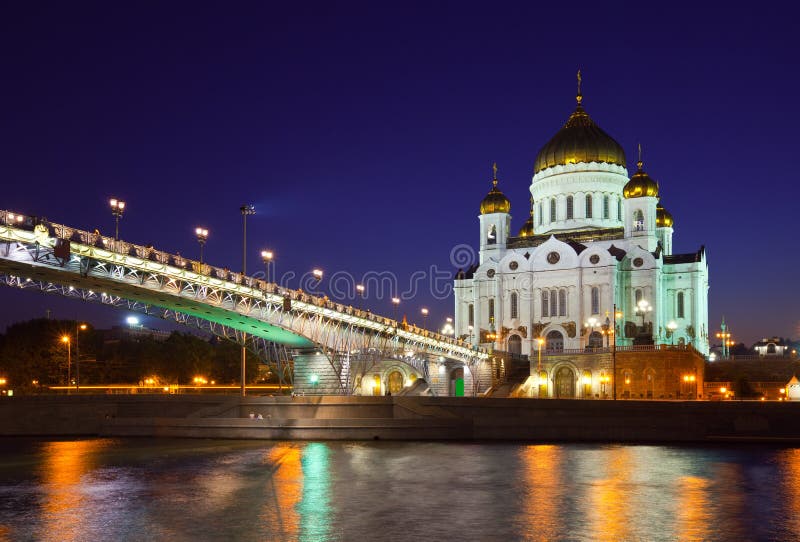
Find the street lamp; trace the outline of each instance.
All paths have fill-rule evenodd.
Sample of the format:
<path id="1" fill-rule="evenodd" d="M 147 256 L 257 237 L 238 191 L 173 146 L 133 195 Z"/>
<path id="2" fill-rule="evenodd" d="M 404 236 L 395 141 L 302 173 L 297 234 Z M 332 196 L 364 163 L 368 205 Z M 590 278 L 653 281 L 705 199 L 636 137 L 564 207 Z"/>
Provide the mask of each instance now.
<path id="1" fill-rule="evenodd" d="M 544 338 L 540 337 L 536 339 L 536 340 L 538 344 L 538 363 L 537 372 L 541 373 L 541 360 L 542 350 L 545 343 L 545 342 Z"/>
<path id="2" fill-rule="evenodd" d="M 198 242 L 200 246 L 200 256 L 199 261 L 202 265 L 203 261 L 203 248 L 207 241 L 208 235 L 209 233 L 207 229 L 201 227 L 197 227 L 195 231 L 196 237 Z"/>
<path id="3" fill-rule="evenodd" d="M 423 329 L 427 328 L 426 327 L 426 320 L 429 313 L 429 311 L 428 309 L 423 307 L 421 310 L 421 314 L 423 315 Z"/>
<path id="4" fill-rule="evenodd" d="M 265 278 L 267 282 L 271 282 L 270 275 L 270 266 L 273 260 L 274 255 L 272 251 L 268 250 L 262 250 L 261 253 L 262 260 L 265 266 Z"/>
<path id="5" fill-rule="evenodd" d="M 586 344 L 587 348 L 591 345 L 591 337 L 594 332 L 594 327 L 599 324 L 599 320 L 593 316 L 588 318 L 584 326 L 589 329 L 589 335 L 587 336 L 587 340 Z"/>
<path id="6" fill-rule="evenodd" d="M 255 214 L 255 209 L 253 205 L 249 204 L 245 204 L 240 207 L 240 211 L 243 219 L 243 249 L 242 272 L 243 281 L 246 276 L 246 217 Z M 241 347 L 241 395 L 246 396 L 246 348 L 245 344 L 246 340 L 246 334 L 242 332 L 242 339 L 243 343 Z"/>
<path id="7" fill-rule="evenodd" d="M 451 317 L 447 317 L 446 322 L 442 329 L 441 333 L 444 335 L 452 335 L 456 332 L 455 331 L 452 324 L 453 320 Z"/>
<path id="8" fill-rule="evenodd" d="M 395 321 L 397 321 L 399 316 L 398 311 L 399 310 L 400 298 L 396 297 L 392 297 L 391 301 L 394 307 L 394 317 Z"/>
<path id="9" fill-rule="evenodd" d="M 671 339 L 671 345 L 674 345 L 674 334 L 677 328 L 678 328 L 678 324 L 674 321 L 670 321 L 666 326 L 669 332 L 669 335 Z"/>
<path id="10" fill-rule="evenodd" d="M 61 342 L 66 344 L 68 353 L 68 375 L 67 382 L 68 390 L 70 385 L 71 379 L 71 341 L 69 335 L 65 335 L 61 337 Z"/>
<path id="11" fill-rule="evenodd" d="M 323 276 L 323 270 L 316 268 L 312 271 L 313 278 L 314 277 L 318 282 L 322 280 Z"/>
<path id="12" fill-rule="evenodd" d="M 720 332 L 716 332 L 716 337 L 722 339 L 722 355 L 723 359 L 728 359 L 730 354 L 729 347 L 734 343 L 731 339 L 731 333 L 729 332 L 723 317 L 722 322 L 720 326 Z"/>
<path id="13" fill-rule="evenodd" d="M 468 327 L 468 336 L 470 344 L 472 344 L 472 338 L 474 334 L 474 326 L 470 325 Z"/>
<path id="14" fill-rule="evenodd" d="M 79 335 L 80 331 L 88 329 L 86 323 L 76 323 L 76 391 L 79 391 L 80 383 L 80 362 L 79 339 Z"/>
<path id="15" fill-rule="evenodd" d="M 111 208 L 112 214 L 115 218 L 115 241 L 119 241 L 119 221 L 122 217 L 126 206 L 125 202 L 115 198 L 111 198 L 109 203 Z"/>
<path id="16" fill-rule="evenodd" d="M 637 303 L 635 312 L 642 315 L 642 328 L 646 327 L 645 326 L 645 314 L 652 311 L 652 307 L 649 302 L 645 299 L 640 299 Z"/>
<path id="17" fill-rule="evenodd" d="M 362 298 L 364 297 L 365 293 L 365 286 L 362 284 L 357 284 L 356 287 L 357 295 Z"/>

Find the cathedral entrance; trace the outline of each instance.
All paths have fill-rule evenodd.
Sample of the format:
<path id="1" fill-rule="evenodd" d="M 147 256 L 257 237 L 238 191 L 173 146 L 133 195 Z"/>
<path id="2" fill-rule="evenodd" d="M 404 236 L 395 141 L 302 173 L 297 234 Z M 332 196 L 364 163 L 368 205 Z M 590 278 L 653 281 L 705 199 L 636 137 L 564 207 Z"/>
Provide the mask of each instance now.
<path id="1" fill-rule="evenodd" d="M 560 398 L 575 398 L 575 374 L 571 368 L 567 367 L 562 367 L 556 372 L 555 383 L 555 397 Z"/>
<path id="2" fill-rule="evenodd" d="M 508 338 L 507 344 L 507 348 L 509 353 L 515 355 L 521 355 L 522 348 L 521 345 L 521 337 L 517 335 L 513 335 Z"/>
<path id="3" fill-rule="evenodd" d="M 588 346 L 590 349 L 603 348 L 603 336 L 600 332 L 596 331 L 592 331 L 588 339 Z"/>
<path id="4" fill-rule="evenodd" d="M 546 350 L 549 352 L 562 352 L 564 348 L 564 342 L 563 335 L 559 331 L 553 330 L 547 334 L 546 339 Z"/>
<path id="5" fill-rule="evenodd" d="M 399 371 L 395 370 L 389 374 L 388 379 L 388 388 L 390 392 L 394 395 L 401 391 L 403 388 L 404 379 L 403 374 Z"/>

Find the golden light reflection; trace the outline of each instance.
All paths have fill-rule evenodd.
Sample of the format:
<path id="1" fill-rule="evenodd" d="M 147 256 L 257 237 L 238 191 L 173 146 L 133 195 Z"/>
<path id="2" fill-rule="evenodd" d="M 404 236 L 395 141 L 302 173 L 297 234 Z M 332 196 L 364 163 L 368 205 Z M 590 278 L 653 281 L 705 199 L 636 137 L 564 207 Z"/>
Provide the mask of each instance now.
<path id="1" fill-rule="evenodd" d="M 560 529 L 562 525 L 560 517 L 563 513 L 561 501 L 565 487 L 562 482 L 560 468 L 562 448 L 552 445 L 532 445 L 523 449 L 521 458 L 524 469 L 524 488 L 527 494 L 524 500 L 526 504 L 517 523 L 524 527 L 519 531 L 528 533 L 537 540 L 555 540 L 561 533 Z"/>
<path id="2" fill-rule="evenodd" d="M 277 445 L 270 450 L 266 459 L 273 472 L 267 489 L 275 498 L 268 501 L 269 505 L 261 514 L 263 522 L 276 532 L 281 532 L 285 538 L 293 539 L 297 536 L 300 516 L 297 509 L 302 497 L 303 486 L 302 455 L 301 449 L 294 445 Z"/>
<path id="3" fill-rule="evenodd" d="M 779 461 L 782 465 L 782 472 L 781 487 L 783 495 L 783 502 L 785 507 L 786 527 L 788 532 L 800 533 L 800 486 L 798 486 L 798 480 L 800 480 L 800 448 L 782 450 Z"/>
<path id="4" fill-rule="evenodd" d="M 635 515 L 640 512 L 629 500 L 629 490 L 631 483 L 631 470 L 634 459 L 630 447 L 615 447 L 607 451 L 607 458 L 605 477 L 596 480 L 591 487 L 588 494 L 590 505 L 588 509 L 590 529 L 594 540 L 603 540 L 614 541 L 631 539 L 630 530 L 636 519 Z"/>
<path id="5" fill-rule="evenodd" d="M 113 441 L 102 439 L 47 442 L 42 447 L 43 460 L 40 474 L 43 492 L 42 511 L 42 521 L 47 537 L 64 541 L 83 539 L 82 524 L 84 520 L 82 510 L 85 504 L 85 497 L 81 483 L 82 478 L 96 467 L 97 454 L 108 446 Z"/>
<path id="6" fill-rule="evenodd" d="M 709 498 L 711 484 L 708 479 L 695 476 L 683 476 L 677 480 L 677 521 L 676 532 L 682 540 L 707 540 L 713 537 L 713 533 L 708 531 L 711 524 L 711 504 Z"/>

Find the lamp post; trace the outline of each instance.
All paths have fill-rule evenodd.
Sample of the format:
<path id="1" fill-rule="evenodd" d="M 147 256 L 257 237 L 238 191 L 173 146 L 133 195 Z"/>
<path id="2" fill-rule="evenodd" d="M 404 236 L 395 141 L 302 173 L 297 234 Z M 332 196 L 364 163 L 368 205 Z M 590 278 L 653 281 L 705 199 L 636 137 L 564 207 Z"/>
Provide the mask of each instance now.
<path id="1" fill-rule="evenodd" d="M 82 324 L 76 323 L 76 391 L 79 391 L 80 383 L 80 362 L 79 339 L 79 335 L 80 331 L 87 329 L 87 324 Z"/>
<path id="2" fill-rule="evenodd" d="M 394 307 L 394 318 L 396 322 L 398 321 L 399 313 L 398 313 L 400 301 L 400 297 L 392 297 L 391 301 Z"/>
<path id="3" fill-rule="evenodd" d="M 421 310 L 421 313 L 423 317 L 423 329 L 426 329 L 426 320 L 429 313 L 429 311 L 428 309 L 423 307 Z"/>
<path id="4" fill-rule="evenodd" d="M 670 337 L 671 341 L 671 345 L 674 345 L 674 334 L 677 328 L 678 328 L 678 324 L 674 321 L 670 321 L 666 326 L 669 332 Z"/>
<path id="5" fill-rule="evenodd" d="M 644 299 L 640 299 L 637 303 L 636 308 L 636 313 L 641 314 L 642 318 L 642 328 L 646 327 L 645 326 L 645 314 L 652 311 L 652 307 L 648 301 Z"/>
<path id="6" fill-rule="evenodd" d="M 246 274 L 246 222 L 247 216 L 254 215 L 256 210 L 252 204 L 245 204 L 240 207 L 240 211 L 243 219 L 243 249 L 242 272 L 243 281 Z M 242 332 L 242 337 L 243 343 L 241 349 L 241 395 L 246 396 L 246 348 L 245 344 L 246 340 L 246 334 Z"/>
<path id="7" fill-rule="evenodd" d="M 598 325 L 599 323 L 598 319 L 592 316 L 593 317 L 588 318 L 585 324 L 585 328 L 589 328 L 589 333 L 587 337 L 586 347 L 589 348 L 591 344 L 591 337 L 594 332 L 594 327 Z"/>
<path id="8" fill-rule="evenodd" d="M 200 247 L 200 256 L 199 260 L 200 264 L 203 264 L 203 253 L 204 245 L 206 244 L 209 233 L 207 229 L 198 226 L 195 230 L 196 237 Z"/>
<path id="9" fill-rule="evenodd" d="M 611 332 L 613 337 L 612 344 L 612 371 L 613 375 L 612 388 L 612 399 L 617 400 L 616 387 L 616 354 L 617 320 L 622 318 L 623 316 L 622 312 L 617 310 L 616 304 L 613 305 L 614 321 Z"/>
<path id="10" fill-rule="evenodd" d="M 540 337 L 538 339 L 537 337 L 538 349 L 538 359 L 537 372 L 541 372 L 541 360 L 542 350 L 545 343 L 545 342 L 544 338 Z M 538 376 L 537 374 L 537 380 L 538 378 L 539 374 Z"/>
<path id="11" fill-rule="evenodd" d="M 734 343 L 731 339 L 731 334 L 728 329 L 723 317 L 722 322 L 720 326 L 720 332 L 716 332 L 716 337 L 722 339 L 722 355 L 723 359 L 729 359 L 729 343 Z"/>
<path id="12" fill-rule="evenodd" d="M 111 208 L 112 214 L 115 218 L 115 241 L 119 241 L 119 221 L 122 217 L 126 206 L 125 202 L 112 197 L 109 202 Z"/>
<path id="13" fill-rule="evenodd" d="M 448 335 L 448 336 L 452 335 L 456 332 L 455 331 L 452 324 L 453 323 L 453 319 L 451 317 L 447 317 L 444 325 L 441 331 L 442 335 Z"/>
<path id="14" fill-rule="evenodd" d="M 363 298 L 364 298 L 365 294 L 365 286 L 362 284 L 357 284 L 356 287 L 355 286 L 358 297 Z"/>
<path id="15" fill-rule="evenodd" d="M 274 255 L 272 251 L 268 250 L 262 250 L 261 253 L 262 260 L 265 266 L 265 279 L 267 282 L 271 282 L 270 269 L 273 259 Z"/>
<path id="16" fill-rule="evenodd" d="M 71 341 L 69 335 L 65 335 L 61 337 L 61 341 L 67 345 L 68 359 L 68 369 L 67 386 L 68 391 L 71 384 Z"/>
<path id="17" fill-rule="evenodd" d="M 472 345 L 472 338 L 474 334 L 474 326 L 470 325 L 468 325 L 468 337 L 470 345 Z"/>

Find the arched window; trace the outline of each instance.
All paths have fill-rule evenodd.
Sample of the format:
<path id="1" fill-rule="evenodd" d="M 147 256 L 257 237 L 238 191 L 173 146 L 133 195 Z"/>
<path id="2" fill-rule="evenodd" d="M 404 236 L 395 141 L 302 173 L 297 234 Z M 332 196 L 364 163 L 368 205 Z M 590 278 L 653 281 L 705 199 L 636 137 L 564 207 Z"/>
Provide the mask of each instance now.
<path id="1" fill-rule="evenodd" d="M 591 218 L 593 217 L 592 202 L 592 195 L 590 194 L 586 194 L 585 207 L 585 214 L 586 218 Z"/>
<path id="2" fill-rule="evenodd" d="M 562 288 L 559 292 L 559 316 L 566 316 L 566 311 L 567 307 L 566 302 L 566 290 Z"/>
<path id="3" fill-rule="evenodd" d="M 539 226 L 543 224 L 543 206 L 542 202 L 539 202 L 538 209 Z"/>
<path id="4" fill-rule="evenodd" d="M 566 217 L 567 219 L 571 219 L 573 218 L 574 210 L 574 205 L 573 196 L 569 195 L 566 200 Z"/>
<path id="5" fill-rule="evenodd" d="M 508 338 L 507 345 L 507 351 L 511 354 L 517 355 L 521 355 L 522 351 L 521 346 L 521 337 L 518 335 L 512 335 Z"/>
<path id="6" fill-rule="evenodd" d="M 642 210 L 636 210 L 634 213 L 634 231 L 640 231 L 644 230 L 644 216 Z"/>
<path id="7" fill-rule="evenodd" d="M 495 307 L 494 300 L 495 299 L 491 298 L 488 301 L 488 311 L 489 321 L 492 322 L 494 321 L 495 311 Z"/>
<path id="8" fill-rule="evenodd" d="M 491 225 L 488 232 L 487 239 L 487 244 L 496 244 L 497 240 L 496 227 L 495 225 Z"/>
<path id="9" fill-rule="evenodd" d="M 682 292 L 678 292 L 677 297 L 677 317 L 680 318 L 684 318 L 684 293 Z"/>
<path id="10" fill-rule="evenodd" d="M 470 326 L 474 326 L 474 305 L 469 303 L 468 308 L 468 325 Z"/>
<path id="11" fill-rule="evenodd" d="M 549 294 L 547 290 L 543 290 L 541 294 L 541 309 L 542 317 L 549 317 Z"/>
<path id="12" fill-rule="evenodd" d="M 596 287 L 591 287 L 591 314 L 599 314 L 600 311 L 599 306 L 599 289 Z"/>
<path id="13" fill-rule="evenodd" d="M 512 292 L 510 296 L 510 318 L 514 319 L 518 317 L 518 297 L 516 292 Z"/>
<path id="14" fill-rule="evenodd" d="M 603 200 L 603 218 L 605 219 L 609 219 L 610 215 L 610 202 L 609 197 L 608 195 L 604 195 Z"/>
<path id="15" fill-rule="evenodd" d="M 634 293 L 634 299 L 635 297 L 634 304 L 636 306 L 638 306 L 639 301 L 643 298 L 643 293 L 641 289 L 636 289 Z"/>
<path id="16" fill-rule="evenodd" d="M 622 200 L 618 198 L 617 199 L 617 220 L 622 220 Z"/>
<path id="17" fill-rule="evenodd" d="M 556 202 L 555 198 L 551 199 L 550 198 L 549 206 L 550 222 L 555 222 L 556 220 Z"/>
<path id="18" fill-rule="evenodd" d="M 557 290 L 553 290 L 550 295 L 550 313 L 552 317 L 558 316 L 558 303 Z"/>

